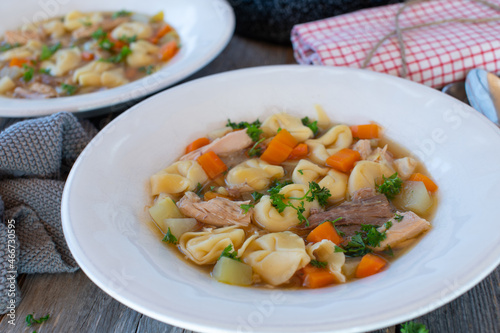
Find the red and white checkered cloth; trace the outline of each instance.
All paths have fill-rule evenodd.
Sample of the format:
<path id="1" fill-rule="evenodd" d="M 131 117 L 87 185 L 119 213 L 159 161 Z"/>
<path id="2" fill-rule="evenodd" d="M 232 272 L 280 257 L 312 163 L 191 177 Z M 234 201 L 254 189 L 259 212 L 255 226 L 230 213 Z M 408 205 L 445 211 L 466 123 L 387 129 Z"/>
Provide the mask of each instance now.
<path id="1" fill-rule="evenodd" d="M 500 73 L 500 21 L 485 23 L 449 23 L 402 32 L 405 46 L 408 69 L 408 79 L 434 87 L 441 87 L 449 83 L 464 79 L 468 70 L 475 68 L 481 68 L 494 73 Z M 395 15 L 402 4 L 395 4 L 356 12 L 313 22 L 297 25 L 293 28 L 291 37 L 296 60 L 302 64 L 357 67 L 361 68 L 363 62 L 374 45 L 386 35 L 395 29 Z M 500 17 L 500 12 L 472 0 L 436 0 L 410 5 L 400 16 L 399 25 L 403 28 L 434 21 L 455 18 L 483 18 Z M 399 76 L 401 70 L 401 55 L 395 34 L 377 49 L 367 69 Z M 489 0 L 491 4 L 500 5 L 500 0 Z"/>

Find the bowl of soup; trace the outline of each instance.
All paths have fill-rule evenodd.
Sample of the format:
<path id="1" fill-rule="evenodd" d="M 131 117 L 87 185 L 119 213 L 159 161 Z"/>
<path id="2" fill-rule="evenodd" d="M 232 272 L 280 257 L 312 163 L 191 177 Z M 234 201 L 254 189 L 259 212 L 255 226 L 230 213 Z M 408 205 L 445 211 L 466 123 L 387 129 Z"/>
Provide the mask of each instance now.
<path id="1" fill-rule="evenodd" d="M 90 279 L 119 302 L 156 319 L 191 330 L 209 332 L 345 332 L 369 331 L 408 320 L 435 309 L 470 289 L 497 266 L 500 250 L 495 221 L 495 191 L 499 183 L 499 129 L 469 107 L 430 88 L 401 79 L 364 70 L 299 66 L 257 67 L 220 74 L 186 83 L 142 102 L 113 121 L 90 143 L 73 167 L 63 194 L 62 213 L 64 233 L 73 255 Z"/>
<path id="2" fill-rule="evenodd" d="M 169 86 L 197 71 L 209 62 L 224 48 L 232 34 L 234 26 L 234 18 L 231 8 L 222 1 L 194 1 L 167 1 L 160 4 L 154 1 L 136 2 L 109 2 L 87 1 L 83 3 L 60 1 L 46 8 L 35 1 L 1 5 L 5 9 L 0 8 L 3 24 L 0 30 L 0 115 L 11 117 L 38 116 L 61 111 L 82 112 L 96 110 L 113 111 L 113 106 L 134 102 Z"/>

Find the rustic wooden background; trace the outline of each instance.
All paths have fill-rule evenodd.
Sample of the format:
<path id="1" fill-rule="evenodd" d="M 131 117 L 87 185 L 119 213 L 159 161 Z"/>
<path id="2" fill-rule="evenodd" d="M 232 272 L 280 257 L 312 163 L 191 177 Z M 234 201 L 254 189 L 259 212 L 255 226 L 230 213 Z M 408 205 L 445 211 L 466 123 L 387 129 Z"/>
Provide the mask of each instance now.
<path id="1" fill-rule="evenodd" d="M 7 316 L 0 317 L 0 332 L 31 332 L 35 330 L 39 333 L 58 332 L 124 332 L 143 333 L 148 332 L 191 333 L 189 331 L 162 323 L 132 310 L 111 298 L 90 281 L 82 271 L 72 274 L 59 274 L 23 275 L 18 279 L 23 299 L 16 311 L 16 326 L 9 325 Z M 452 302 L 428 314 L 413 320 L 426 325 L 430 332 L 449 333 L 479 333 L 500 332 L 500 308 L 499 304 L 500 288 L 500 266 L 484 280 L 468 292 Z M 242 68 L 267 65 L 295 63 L 291 47 L 274 45 L 234 36 L 221 55 L 206 67 L 185 81 L 216 73 Z M 26 327 L 24 320 L 29 313 L 35 313 L 36 318 L 50 313 L 50 319 L 46 322 L 31 328 Z M 400 332 L 400 325 L 374 331 L 380 333 L 391 333 Z M 98 118 L 94 121 L 99 122 L 102 118 Z"/>

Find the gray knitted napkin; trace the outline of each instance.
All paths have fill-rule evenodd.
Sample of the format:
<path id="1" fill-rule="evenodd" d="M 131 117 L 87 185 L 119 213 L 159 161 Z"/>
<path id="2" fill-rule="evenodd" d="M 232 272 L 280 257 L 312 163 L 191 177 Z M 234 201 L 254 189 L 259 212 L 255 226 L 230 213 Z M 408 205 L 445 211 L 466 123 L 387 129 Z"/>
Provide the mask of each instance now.
<path id="1" fill-rule="evenodd" d="M 7 313 L 12 307 L 12 303 L 16 304 L 20 298 L 16 280 L 18 274 L 27 273 L 48 273 L 75 272 L 78 267 L 68 248 L 62 231 L 60 211 L 61 198 L 64 185 L 64 180 L 72 164 L 97 131 L 88 121 L 79 122 L 71 113 L 58 113 L 51 116 L 19 122 L 9 127 L 0 133 L 0 222 L 0 313 Z"/>

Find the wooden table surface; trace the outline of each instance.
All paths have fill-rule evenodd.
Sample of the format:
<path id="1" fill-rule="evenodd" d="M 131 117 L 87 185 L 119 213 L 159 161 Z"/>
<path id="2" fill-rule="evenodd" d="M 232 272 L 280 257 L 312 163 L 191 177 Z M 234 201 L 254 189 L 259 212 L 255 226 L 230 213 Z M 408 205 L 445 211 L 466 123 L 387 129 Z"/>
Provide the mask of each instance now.
<path id="1" fill-rule="evenodd" d="M 80 270 L 73 274 L 55 274 L 21 275 L 18 280 L 23 299 L 16 311 L 16 326 L 9 325 L 7 316 L 0 317 L 0 332 L 33 332 L 34 328 L 38 333 L 55 332 L 191 332 L 180 328 L 174 327 L 157 321 L 128 308 L 104 293 Z M 466 332 L 500 332 L 500 309 L 499 305 L 500 287 L 500 266 L 495 271 L 471 290 L 450 303 L 428 314 L 413 320 L 426 325 L 430 332 L 451 332 L 455 333 Z M 291 47 L 268 44 L 235 36 L 220 56 L 202 70 L 190 77 L 186 81 L 212 74 L 242 68 L 266 65 L 295 63 Z M 50 314 L 50 320 L 33 328 L 27 328 L 23 320 L 29 313 L 35 313 L 36 317 Z M 400 332 L 400 325 L 377 330 L 376 332 Z"/>

